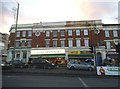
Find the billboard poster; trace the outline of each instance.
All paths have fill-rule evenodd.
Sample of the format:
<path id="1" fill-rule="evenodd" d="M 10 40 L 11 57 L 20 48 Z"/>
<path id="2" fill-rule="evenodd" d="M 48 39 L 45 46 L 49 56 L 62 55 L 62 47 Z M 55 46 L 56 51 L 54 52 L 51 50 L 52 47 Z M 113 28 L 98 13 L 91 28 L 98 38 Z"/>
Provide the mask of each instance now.
<path id="1" fill-rule="evenodd" d="M 107 66 L 97 66 L 97 75 L 120 75 L 120 67 Z"/>

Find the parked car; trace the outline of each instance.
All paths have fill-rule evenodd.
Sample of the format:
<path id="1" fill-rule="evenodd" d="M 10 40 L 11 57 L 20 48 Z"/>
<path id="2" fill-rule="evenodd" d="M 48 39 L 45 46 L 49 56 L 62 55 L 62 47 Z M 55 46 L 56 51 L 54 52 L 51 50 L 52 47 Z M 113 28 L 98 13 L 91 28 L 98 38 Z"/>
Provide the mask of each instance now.
<path id="1" fill-rule="evenodd" d="M 43 59 L 34 59 L 30 61 L 32 62 L 29 64 L 29 65 L 35 68 L 50 69 L 51 69 L 55 68 L 55 64 L 54 64 L 47 60 Z"/>
<path id="2" fill-rule="evenodd" d="M 91 71 L 95 69 L 95 68 L 91 63 L 87 62 L 81 62 L 69 61 L 67 65 L 67 68 L 70 69 L 85 69 Z"/>
<path id="3" fill-rule="evenodd" d="M 10 67 L 8 62 L 4 60 L 1 61 L 1 66 L 3 70 L 5 69 L 9 69 Z"/>
<path id="4" fill-rule="evenodd" d="M 24 63 L 20 60 L 13 60 L 9 62 L 10 67 L 19 68 L 27 68 L 28 66 L 28 64 Z"/>

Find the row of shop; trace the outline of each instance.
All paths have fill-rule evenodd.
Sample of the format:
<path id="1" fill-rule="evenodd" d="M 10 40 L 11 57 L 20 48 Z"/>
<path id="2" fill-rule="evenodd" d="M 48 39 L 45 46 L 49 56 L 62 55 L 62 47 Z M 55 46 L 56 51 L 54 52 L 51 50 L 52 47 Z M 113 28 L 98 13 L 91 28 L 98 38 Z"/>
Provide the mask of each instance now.
<path id="1" fill-rule="evenodd" d="M 108 63 L 108 60 L 115 63 L 111 63 L 115 65 L 118 65 L 120 63 L 120 57 L 119 54 L 115 54 L 115 53 L 113 54 L 112 53 L 110 54 L 110 53 L 108 53 L 106 54 L 106 57 L 103 57 L 103 55 L 105 55 L 105 53 L 99 52 L 97 54 L 92 54 L 92 53 L 90 53 L 89 51 L 84 51 L 83 50 L 81 51 L 81 50 L 68 50 L 68 49 L 30 49 L 30 50 L 28 50 L 25 52 L 25 50 L 21 51 L 19 50 L 17 51 L 15 55 L 16 59 L 24 60 L 24 62 L 28 62 L 35 59 L 46 59 L 49 60 L 50 62 L 55 63 L 57 62 L 58 64 L 67 64 L 67 61 L 71 61 L 72 60 L 73 61 L 74 60 L 74 61 L 82 61 L 83 62 L 88 60 L 88 61 L 93 61 L 95 66 L 96 65 L 96 66 L 108 65 L 109 64 L 110 65 L 110 63 Z M 18 51 L 20 51 L 19 53 Z M 27 55 L 25 56 L 25 54 Z M 108 63 L 108 64 L 105 63 Z M 107 60 L 107 62 L 106 61 Z M 12 55 L 12 54 L 11 54 Z M 10 56 L 11 57 L 11 56 Z M 10 59 L 10 58 L 9 59 Z M 12 59 L 12 58 L 11 58 Z M 112 60 L 112 61 L 111 60 Z"/>

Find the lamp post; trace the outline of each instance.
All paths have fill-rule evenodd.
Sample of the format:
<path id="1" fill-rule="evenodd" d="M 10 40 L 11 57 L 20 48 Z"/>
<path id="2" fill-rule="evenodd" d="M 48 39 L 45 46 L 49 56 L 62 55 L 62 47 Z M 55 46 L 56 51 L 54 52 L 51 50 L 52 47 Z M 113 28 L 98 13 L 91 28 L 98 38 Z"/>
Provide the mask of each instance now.
<path id="1" fill-rule="evenodd" d="M 14 42 L 13 55 L 12 60 L 16 59 L 15 58 L 15 54 L 16 42 L 16 34 L 18 21 L 19 9 L 19 3 L 17 1 L 18 6 L 17 7 L 17 14 L 16 18 L 15 31 L 15 37 Z"/>

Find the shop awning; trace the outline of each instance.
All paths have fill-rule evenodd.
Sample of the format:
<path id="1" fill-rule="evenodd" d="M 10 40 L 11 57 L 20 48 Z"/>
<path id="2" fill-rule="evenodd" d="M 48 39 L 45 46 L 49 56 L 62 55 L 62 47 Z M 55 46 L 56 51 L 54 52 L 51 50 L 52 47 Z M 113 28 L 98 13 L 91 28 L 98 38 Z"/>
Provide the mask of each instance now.
<path id="1" fill-rule="evenodd" d="M 71 54 L 67 56 L 70 58 L 91 58 L 95 55 L 91 54 L 77 54 L 79 55 L 75 54 L 77 55 L 73 54 L 75 55 Z"/>
<path id="2" fill-rule="evenodd" d="M 49 54 L 51 55 L 31 55 L 30 58 L 56 58 L 63 57 L 61 58 L 65 57 L 65 54 L 53 54 L 55 55 Z"/>

